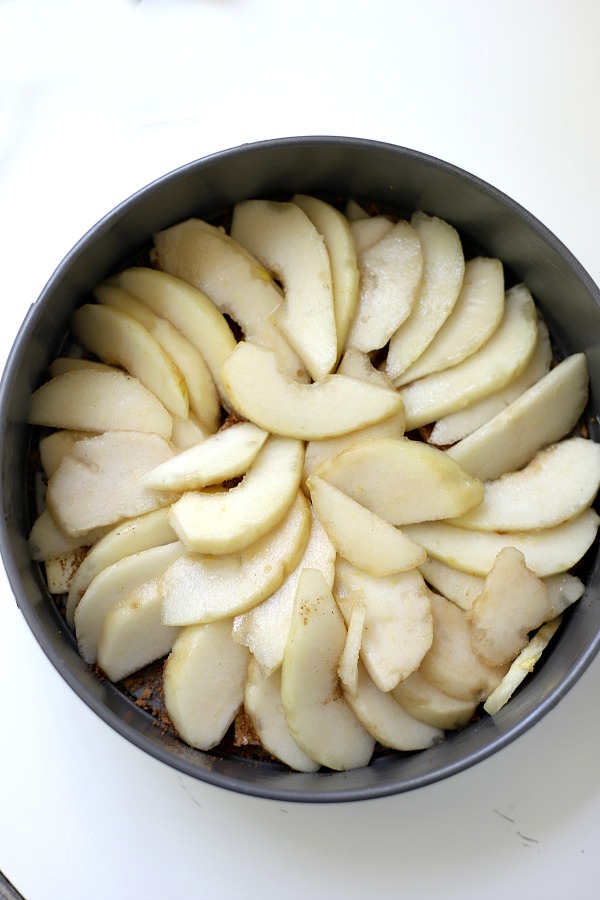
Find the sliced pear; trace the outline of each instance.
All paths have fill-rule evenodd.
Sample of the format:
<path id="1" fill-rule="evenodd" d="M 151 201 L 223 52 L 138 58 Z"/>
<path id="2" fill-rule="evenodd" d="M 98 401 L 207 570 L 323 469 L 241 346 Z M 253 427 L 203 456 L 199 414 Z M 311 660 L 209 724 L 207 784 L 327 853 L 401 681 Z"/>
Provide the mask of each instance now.
<path id="1" fill-rule="evenodd" d="M 486 712 L 491 715 L 496 715 L 499 711 L 508 701 L 527 675 L 531 673 L 561 623 L 561 617 L 558 616 L 540 627 L 510 666 L 508 671 L 499 684 L 486 700 L 483 707 Z"/>
<path id="2" fill-rule="evenodd" d="M 345 644 L 338 665 L 338 675 L 347 699 L 348 694 L 356 695 L 359 685 L 359 670 L 360 654 L 367 610 L 365 603 L 361 601 L 354 601 L 351 606 L 347 624 L 347 631 Z"/>
<path id="3" fill-rule="evenodd" d="M 173 417 L 173 426 L 170 440 L 174 448 L 179 451 L 186 450 L 195 445 L 203 441 L 215 432 L 204 424 L 191 412 L 187 418 Z"/>
<path id="4" fill-rule="evenodd" d="M 476 653 L 489 665 L 503 665 L 511 662 L 526 645 L 529 632 L 538 628 L 552 617 L 552 608 L 544 583 L 528 569 L 523 554 L 514 547 L 506 547 L 499 553 L 490 572 L 486 578 L 483 589 L 468 612 L 467 617 L 473 626 L 472 645 Z"/>
<path id="5" fill-rule="evenodd" d="M 395 701 L 413 717 L 433 727 L 448 730 L 456 730 L 465 726 L 474 715 L 478 705 L 477 701 L 460 699 L 449 695 L 432 684 L 424 678 L 418 669 L 401 682 L 390 692 Z"/>
<path id="6" fill-rule="evenodd" d="M 75 443 L 85 437 L 91 437 L 93 432 L 81 431 L 63 430 L 54 431 L 40 439 L 39 446 L 41 464 L 46 478 L 50 478 L 57 469 L 65 455 L 70 451 Z"/>
<path id="7" fill-rule="evenodd" d="M 405 387 L 402 392 L 405 405 L 407 430 L 417 428 L 458 410 L 504 386 L 519 374 L 527 364 L 534 350 L 537 340 L 537 319 L 533 300 L 528 290 L 521 284 L 506 293 L 504 316 L 500 325 L 489 339 L 476 353 L 449 369 L 429 375 Z"/>
<path id="8" fill-rule="evenodd" d="M 453 602 L 464 610 L 469 609 L 483 588 L 484 582 L 483 577 L 459 570 L 448 564 L 439 560 L 428 557 L 424 563 L 420 565 L 420 570 L 426 581 L 435 591 Z"/>
<path id="9" fill-rule="evenodd" d="M 530 461 L 538 450 L 561 439 L 571 431 L 585 408 L 588 395 L 588 374 L 585 354 L 577 353 L 565 359 L 494 418 L 445 452 L 475 476 L 487 480 L 498 478 L 505 473 L 519 469 Z"/>
<path id="10" fill-rule="evenodd" d="M 485 493 L 482 483 L 468 475 L 460 466 L 447 466 L 448 456 L 436 448 L 409 439 L 380 438 L 362 442 L 347 449 L 333 459 L 322 463 L 315 474 L 331 484 L 377 515 L 394 525 L 451 517 L 469 509 L 481 502 Z"/>
<path id="11" fill-rule="evenodd" d="M 526 467 L 518 471 L 505 474 L 496 480 L 486 482 L 484 499 L 478 507 L 454 519 L 452 524 L 488 531 L 509 532 L 552 527 L 576 516 L 592 504 L 600 485 L 600 445 L 580 436 L 562 441 L 538 452 Z"/>
<path id="12" fill-rule="evenodd" d="M 429 592 L 420 573 L 416 570 L 383 577 L 374 577 L 362 572 L 343 559 L 337 558 L 334 588 L 334 595 L 345 620 L 349 621 L 353 604 L 360 601 L 366 606 L 366 617 L 361 646 L 361 657 L 371 677 L 379 689 L 387 692 L 418 667 L 432 640 L 432 625 Z"/>
<path id="13" fill-rule="evenodd" d="M 143 325 L 119 309 L 95 304 L 83 304 L 72 316 L 70 326 L 72 335 L 80 344 L 100 358 L 104 362 L 121 367 L 147 387 L 173 415 L 187 416 L 189 410 L 187 385 L 184 376 L 171 357 Z"/>
<path id="14" fill-rule="evenodd" d="M 45 572 L 48 589 L 51 594 L 67 594 L 73 579 L 87 551 L 87 548 L 77 548 L 61 556 L 46 560 L 45 563 Z"/>
<path id="15" fill-rule="evenodd" d="M 300 441 L 272 435 L 267 439 L 247 473 L 239 484 L 225 492 L 214 493 L 194 491 L 186 492 L 171 508 L 170 514 L 172 526 L 188 550 L 206 553 L 221 554 L 243 549 L 263 536 L 281 520 L 296 498 L 302 471 L 304 448 Z"/>
<path id="16" fill-rule="evenodd" d="M 177 537 L 169 522 L 167 508 L 159 508 L 143 515 L 129 519 L 106 533 L 89 551 L 74 577 L 70 587 L 66 605 L 66 616 L 69 626 L 73 627 L 75 609 L 84 593 L 92 581 L 101 571 L 119 560 L 145 550 L 175 542 Z"/>
<path id="17" fill-rule="evenodd" d="M 287 577 L 279 589 L 259 605 L 234 619 L 233 636 L 235 640 L 248 646 L 259 664 L 264 675 L 269 676 L 282 664 L 285 647 L 290 627 L 294 600 L 300 575 L 304 568 L 318 569 L 331 590 L 334 581 L 336 552 L 323 527 L 311 507 L 311 528 L 307 544 L 303 555 L 295 570 Z"/>
<path id="18" fill-rule="evenodd" d="M 425 560 L 426 554 L 422 547 L 404 536 L 399 530 L 318 476 L 314 475 L 308 479 L 307 485 L 316 511 L 338 553 L 356 567 L 372 575 L 383 576 L 415 568 Z"/>
<path id="19" fill-rule="evenodd" d="M 154 433 L 168 439 L 172 429 L 172 418 L 160 401 L 136 379 L 123 372 L 92 369 L 78 369 L 55 377 L 38 388 L 31 397 L 28 421 L 33 424 L 77 431 L 102 432 L 112 430 Z"/>
<path id="20" fill-rule="evenodd" d="M 359 662 L 358 669 L 358 685 L 355 693 L 345 692 L 345 697 L 350 707 L 367 732 L 383 746 L 402 751 L 414 751 L 429 748 L 443 739 L 445 733 L 439 728 L 428 725 L 410 715 L 394 698 L 391 694 L 381 691 L 369 676 L 363 664 Z"/>
<path id="21" fill-rule="evenodd" d="M 158 579 L 153 579 L 135 589 L 116 603 L 105 616 L 99 636 L 97 652 L 97 663 L 99 667 L 111 681 L 117 682 L 138 671 L 147 665 L 167 655 L 171 650 L 180 628 L 163 624 L 161 620 L 161 604 L 162 600 Z"/>
<path id="22" fill-rule="evenodd" d="M 313 384 L 303 384 L 289 378 L 278 365 L 277 357 L 270 351 L 247 342 L 240 342 L 223 367 L 222 376 L 230 401 L 240 414 L 270 432 L 306 440 L 321 439 L 347 433 L 390 417 L 401 409 L 403 399 L 393 390 L 339 374 L 330 375 Z"/>
<path id="23" fill-rule="evenodd" d="M 298 584 L 290 631 L 286 645 L 281 674 L 281 694 L 286 720 L 293 739 L 309 757 L 322 766 L 342 771 L 367 765 L 372 755 L 375 742 L 359 723 L 345 700 L 338 681 L 337 668 L 346 638 L 346 629 L 343 618 L 321 573 L 313 569 L 303 569 Z"/>
<path id="24" fill-rule="evenodd" d="M 516 547 L 524 553 L 527 566 L 541 578 L 569 570 L 580 560 L 593 543 L 600 523 L 600 519 L 593 509 L 587 509 L 575 518 L 554 527 L 530 532 L 515 532 L 507 534 L 479 531 L 463 528 L 444 522 L 427 522 L 408 525 L 403 529 L 407 535 L 426 549 L 429 555 L 464 571 L 484 577 L 488 574 L 498 553 L 506 546 Z"/>
<path id="25" fill-rule="evenodd" d="M 479 349 L 491 336 L 499 325 L 504 311 L 504 278 L 502 263 L 496 259 L 478 257 L 466 262 L 462 285 L 458 298 L 450 314 L 425 350 L 395 381 L 396 387 L 405 385 L 426 375 L 446 369 L 461 362 Z"/>
<path id="26" fill-rule="evenodd" d="M 103 533 L 103 529 L 95 529 L 85 535 L 85 539 L 78 535 L 71 535 L 62 530 L 56 522 L 49 509 L 45 508 L 36 519 L 30 531 L 28 545 L 32 559 L 39 561 L 45 561 L 65 555 L 84 546 L 88 547 L 96 543 Z"/>
<path id="27" fill-rule="evenodd" d="M 54 519 L 62 530 L 71 535 L 82 535 L 99 526 L 113 525 L 123 519 L 139 515 L 169 504 L 175 496 L 147 488 L 141 483 L 141 475 L 173 455 L 171 445 L 158 435 L 113 431 L 78 441 L 63 459 L 59 467 L 48 482 L 46 501 Z"/>
<path id="28" fill-rule="evenodd" d="M 418 211 L 411 218 L 411 224 L 418 234 L 424 254 L 424 269 L 420 289 L 410 314 L 391 337 L 386 364 L 387 373 L 393 381 L 414 362 L 430 343 L 448 317 L 457 300 L 464 276 L 464 257 L 459 236 L 449 223 Z"/>
<path id="29" fill-rule="evenodd" d="M 120 371 L 116 367 L 99 361 L 85 358 L 65 357 L 58 357 L 49 364 L 48 369 L 49 374 L 53 377 L 73 371 L 77 369 L 94 369 L 102 371 Z"/>
<path id="30" fill-rule="evenodd" d="M 261 668 L 251 655 L 248 664 L 248 676 L 244 697 L 244 706 L 264 749 L 296 771 L 307 772 L 315 772 L 321 767 L 302 751 L 291 736 L 284 714 L 281 697 L 281 673 L 279 669 L 266 678 L 262 673 Z"/>
<path id="31" fill-rule="evenodd" d="M 384 347 L 391 337 L 408 317 L 414 307 L 423 276 L 424 256 L 419 236 L 409 222 L 401 219 L 380 240 L 359 254 L 360 280 L 360 292 L 358 306 L 348 336 L 348 346 L 354 346 L 365 353 Z"/>
<path id="32" fill-rule="evenodd" d="M 221 620 L 205 625 L 191 625 L 182 629 L 165 664 L 163 680 L 165 708 L 176 730 L 183 740 L 191 746 L 203 750 L 209 750 L 220 742 L 234 719 L 244 697 L 248 659 L 248 650 L 231 639 L 231 620 Z"/>
<path id="33" fill-rule="evenodd" d="M 338 359 L 340 358 L 345 347 L 349 329 L 358 303 L 359 291 L 359 273 L 356 249 L 353 235 L 346 217 L 333 206 L 318 198 L 302 194 L 295 194 L 291 201 L 301 208 L 311 221 L 323 239 L 330 259 L 333 289 L 334 315 L 337 335 Z"/>
<path id="34" fill-rule="evenodd" d="M 332 371 L 337 361 L 337 341 L 330 259 L 323 238 L 305 213 L 295 203 L 260 200 L 247 200 L 234 206 L 231 228 L 231 236 L 249 250 L 271 272 L 283 282 L 285 301 L 277 311 L 276 320 L 313 379 L 319 380 Z"/>
<path id="35" fill-rule="evenodd" d="M 475 652 L 472 645 L 473 627 L 464 611 L 450 601 L 431 591 L 431 606 L 433 617 L 433 641 L 418 670 L 426 680 L 445 693 L 462 700 L 472 703 L 478 703 L 486 699 L 500 682 L 508 667 L 487 665 Z"/>
<path id="36" fill-rule="evenodd" d="M 357 253 L 361 254 L 365 252 L 383 238 L 392 228 L 394 224 L 392 220 L 383 215 L 371 216 L 365 213 L 362 218 L 350 220 L 350 226 L 355 243 Z"/>
<path id="37" fill-rule="evenodd" d="M 200 443 L 177 455 L 144 475 L 142 479 L 147 486 L 163 490 L 186 490 L 200 488 L 212 484 L 218 484 L 245 474 L 261 449 L 267 437 L 267 433 L 250 422 L 240 422 L 218 432 Z"/>
<path id="38" fill-rule="evenodd" d="M 101 571 L 93 580 L 84 593 L 75 611 L 74 622 L 80 654 L 87 663 L 91 664 L 96 661 L 98 644 L 103 623 L 108 612 L 123 598 L 127 596 L 144 584 L 153 580 L 163 573 L 169 565 L 185 551 L 180 542 L 173 543 L 141 551 L 116 562 Z"/>
<path id="39" fill-rule="evenodd" d="M 161 579 L 163 602 L 162 619 L 165 624 L 184 625 L 208 622 L 241 614 L 259 603 L 280 587 L 286 577 L 298 564 L 307 543 L 310 527 L 310 514 L 307 500 L 300 493 L 289 511 L 279 523 L 262 538 L 240 551 L 217 556 L 187 555 L 176 560 Z"/>
<path id="40" fill-rule="evenodd" d="M 308 380 L 302 374 L 303 365 L 275 323 L 273 315 L 282 302 L 283 295 L 264 266 L 241 245 L 221 230 L 202 220 L 192 218 L 171 227 L 155 235 L 153 257 L 160 269 L 191 283 L 204 292 L 222 312 L 230 317 L 239 325 L 246 339 L 271 349 L 279 355 L 286 372 L 300 380 Z"/>
<path id="41" fill-rule="evenodd" d="M 145 303 L 158 315 L 168 320 L 193 344 L 203 357 L 209 369 L 222 401 L 227 402 L 227 397 L 222 388 L 220 373 L 223 363 L 235 347 L 235 338 L 224 316 L 204 293 L 194 286 L 183 280 L 157 270 L 141 267 L 132 267 L 121 272 L 109 280 L 108 284 L 116 284 Z"/>
<path id="42" fill-rule="evenodd" d="M 502 388 L 456 412 L 443 417 L 436 422 L 432 431 L 428 438 L 428 442 L 438 446 L 446 446 L 451 445 L 465 437 L 494 417 L 549 372 L 553 355 L 547 327 L 538 316 L 538 339 L 532 356 L 523 371 Z"/>
<path id="43" fill-rule="evenodd" d="M 220 423 L 221 411 L 219 398 L 216 387 L 204 358 L 195 346 L 165 318 L 152 311 L 149 306 L 115 284 L 104 283 L 95 288 L 94 295 L 98 302 L 127 314 L 141 324 L 156 340 L 173 361 L 185 379 L 190 410 L 212 431 L 216 431 Z M 173 410 L 175 415 L 185 419 L 187 415 Z"/>

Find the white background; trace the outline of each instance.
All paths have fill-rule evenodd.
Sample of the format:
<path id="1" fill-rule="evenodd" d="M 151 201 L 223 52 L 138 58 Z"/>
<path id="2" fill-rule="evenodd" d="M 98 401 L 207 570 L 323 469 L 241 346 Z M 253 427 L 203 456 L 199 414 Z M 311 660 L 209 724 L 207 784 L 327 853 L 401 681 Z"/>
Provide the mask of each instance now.
<path id="1" fill-rule="evenodd" d="M 485 178 L 526 206 L 568 245 L 596 281 L 600 281 L 598 215 L 600 208 L 600 4 L 595 0 L 471 0 L 343 0 L 141 0 L 0 0 L 0 361 L 3 365 L 22 318 L 60 259 L 91 225 L 118 202 L 163 172 L 210 152 L 260 138 L 305 134 L 345 134 L 395 142 L 442 157 Z M 309 806 L 246 798 L 198 783 L 141 754 L 97 719 L 58 677 L 27 629 L 2 572 L 0 588 L 0 868 L 28 900 L 206 900 L 399 897 L 423 900 L 595 900 L 600 894 L 599 659 L 562 703 L 527 735 L 475 769 L 411 794 L 355 804 Z"/>

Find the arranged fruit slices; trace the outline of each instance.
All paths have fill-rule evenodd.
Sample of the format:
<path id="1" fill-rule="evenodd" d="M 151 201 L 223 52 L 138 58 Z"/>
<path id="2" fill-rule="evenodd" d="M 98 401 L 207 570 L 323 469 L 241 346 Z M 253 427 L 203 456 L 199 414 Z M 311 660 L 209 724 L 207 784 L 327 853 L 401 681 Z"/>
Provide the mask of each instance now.
<path id="1" fill-rule="evenodd" d="M 81 349 L 81 358 L 58 358 L 31 399 L 29 422 L 40 427 L 40 458 L 47 483 L 46 500 L 30 533 L 31 556 L 45 565 L 50 592 L 64 595 L 66 616 L 84 659 L 118 682 L 165 657 L 163 682 L 166 711 L 182 740 L 204 751 L 218 745 L 243 706 L 264 749 L 297 771 L 367 766 L 377 744 L 400 751 L 426 749 L 469 722 L 479 705 L 496 715 L 549 644 L 565 610 L 582 596 L 584 584 L 571 570 L 594 544 L 600 521 L 592 506 L 600 483 L 600 449 L 574 429 L 587 403 L 587 366 L 581 352 L 551 366 L 551 339 L 526 285 L 505 286 L 503 266 L 497 259 L 465 259 L 460 237 L 448 223 L 417 210 L 409 221 L 368 215 L 352 200 L 343 211 L 318 198 L 298 193 L 285 202 L 251 199 L 234 207 L 230 232 L 194 218 L 157 233 L 148 265 L 125 269 L 102 283 L 72 317 L 71 336 Z"/>

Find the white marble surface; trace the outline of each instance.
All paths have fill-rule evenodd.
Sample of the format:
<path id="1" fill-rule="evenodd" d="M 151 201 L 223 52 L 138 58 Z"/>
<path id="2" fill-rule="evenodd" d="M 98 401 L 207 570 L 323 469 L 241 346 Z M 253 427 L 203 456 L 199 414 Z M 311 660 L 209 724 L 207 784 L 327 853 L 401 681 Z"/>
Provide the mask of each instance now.
<path id="1" fill-rule="evenodd" d="M 600 117 L 598 112 L 600 7 L 595 0 L 491 0 L 487 1 L 305 0 L 299 5 L 269 0 L 0 0 L 0 235 L 2 288 L 0 360 L 3 365 L 20 322 L 58 262 L 85 230 L 124 197 L 165 171 L 206 153 L 251 140 L 291 134 L 347 134 L 392 141 L 440 156 L 485 178 L 529 208 L 568 245 L 597 282 L 600 278 L 598 247 Z M 424 900 L 596 900 L 599 891 L 600 783 L 599 659 L 558 707 L 520 741 L 472 770 L 411 794 L 358 804 L 319 806 L 277 803 L 239 796 L 198 783 L 150 759 L 108 729 L 60 680 L 29 632 L 2 573 L 0 580 L 0 868 L 28 900 L 199 900 L 403 897 Z"/>

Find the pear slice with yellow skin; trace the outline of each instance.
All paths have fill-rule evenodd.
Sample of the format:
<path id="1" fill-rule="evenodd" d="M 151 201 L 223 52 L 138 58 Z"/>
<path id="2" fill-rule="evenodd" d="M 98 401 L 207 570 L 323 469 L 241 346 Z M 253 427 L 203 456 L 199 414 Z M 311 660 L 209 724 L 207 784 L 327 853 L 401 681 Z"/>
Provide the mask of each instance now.
<path id="1" fill-rule="evenodd" d="M 478 701 L 460 699 L 449 695 L 432 684 L 424 678 L 418 669 L 401 682 L 390 692 L 392 697 L 413 717 L 433 727 L 448 730 L 455 730 L 464 727 L 476 712 Z"/>
<path id="2" fill-rule="evenodd" d="M 417 233 L 423 250 L 424 262 L 423 274 L 419 290 L 409 315 L 391 337 L 386 362 L 386 372 L 393 381 L 412 364 L 428 346 L 450 314 L 457 300 L 464 276 L 464 257 L 460 239 L 454 228 L 448 223 L 436 217 L 417 212 L 411 218 L 410 223 Z"/>
<path id="3" fill-rule="evenodd" d="M 220 742 L 231 724 L 243 701 L 247 674 L 248 650 L 231 639 L 231 620 L 220 620 L 204 625 L 192 625 L 182 628 L 165 663 L 163 678 L 165 708 L 178 734 L 189 746 L 203 750 L 209 750 Z"/>
<path id="4" fill-rule="evenodd" d="M 551 528 L 527 532 L 500 533 L 479 531 L 459 527 L 446 522 L 426 522 L 407 525 L 403 529 L 408 536 L 425 548 L 430 556 L 463 571 L 485 577 L 492 568 L 496 556 L 504 547 L 511 546 L 521 550 L 525 556 L 527 566 L 541 578 L 568 571 L 582 558 L 592 544 L 597 534 L 600 518 L 591 507 L 574 518 Z"/>
<path id="5" fill-rule="evenodd" d="M 257 661 L 251 656 L 248 663 L 248 675 L 244 697 L 244 708 L 250 719 L 264 749 L 296 771 L 307 772 L 316 772 L 321 766 L 303 752 L 291 736 L 284 714 L 281 698 L 281 669 L 277 670 L 268 676 L 264 676 Z"/>
<path id="6" fill-rule="evenodd" d="M 478 507 L 452 520 L 453 524 L 463 527 L 500 532 L 523 531 L 552 527 L 576 516 L 591 505 L 600 487 L 600 445 L 582 437 L 574 437 L 555 444 L 538 452 L 527 466 L 515 472 L 506 473 L 496 480 L 486 482 L 484 486 L 484 499 Z"/>
<path id="7" fill-rule="evenodd" d="M 185 551 L 180 542 L 176 542 L 144 550 L 119 560 L 101 571 L 88 586 L 75 610 L 74 623 L 80 654 L 87 663 L 91 664 L 95 662 L 102 625 L 107 614 L 120 600 L 159 576 Z"/>
<path id="8" fill-rule="evenodd" d="M 286 720 L 293 739 L 310 758 L 321 765 L 334 770 L 343 771 L 367 765 L 373 753 L 375 741 L 358 721 L 344 697 L 339 684 L 337 670 L 346 637 L 344 620 L 322 575 L 318 570 L 304 568 L 299 579 L 290 630 L 285 649 L 281 675 L 281 696 Z"/>
<path id="9" fill-rule="evenodd" d="M 295 203 L 261 200 L 248 200 L 235 205 L 233 212 L 230 236 L 245 247 L 271 272 L 283 282 L 285 298 L 276 315 L 277 322 L 296 351 L 314 380 L 319 380 L 332 371 L 336 364 L 338 351 L 333 294 L 333 284 L 330 260 L 324 240 L 307 215 Z"/>
<path id="10" fill-rule="evenodd" d="M 351 603 L 349 615 L 346 620 L 347 628 L 346 640 L 338 665 L 338 675 L 347 699 L 349 695 L 356 695 L 359 687 L 359 672 L 360 652 L 367 610 L 364 602 L 358 600 Z"/>
<path id="11" fill-rule="evenodd" d="M 196 554 L 183 556 L 177 559 L 161 578 L 161 589 L 163 598 L 162 621 L 170 625 L 184 625 L 208 622 L 238 615 L 255 606 L 279 588 L 286 577 L 298 564 L 307 543 L 310 526 L 310 513 L 307 500 L 299 493 L 289 511 L 277 525 L 262 538 L 240 551 L 216 556 Z"/>
<path id="12" fill-rule="evenodd" d="M 263 265 L 239 243 L 220 229 L 200 219 L 191 218 L 154 235 L 155 246 L 152 255 L 159 269 L 189 282 L 204 292 L 223 314 L 227 315 L 239 325 L 246 339 L 272 350 L 278 354 L 286 371 L 300 380 L 308 380 L 308 376 L 303 374 L 303 365 L 298 356 L 275 323 L 275 312 L 283 301 L 283 295 Z"/>
<path id="13" fill-rule="evenodd" d="M 333 459 L 323 462 L 314 473 L 371 511 L 393 525 L 449 518 L 463 513 L 480 503 L 484 495 L 483 483 L 467 474 L 460 466 L 448 466 L 449 457 L 443 452 L 424 443 L 403 438 L 390 438 L 385 437 L 362 442 L 345 450 Z"/>
<path id="14" fill-rule="evenodd" d="M 355 313 L 359 297 L 359 272 L 355 242 L 348 222 L 345 216 L 330 204 L 318 198 L 304 194 L 295 194 L 292 198 L 292 202 L 299 206 L 308 217 L 323 238 L 330 260 L 332 278 L 334 313 L 337 337 L 337 358 L 340 358 L 345 347 L 351 323 Z"/>
<path id="15" fill-rule="evenodd" d="M 305 440 L 315 440 L 344 434 L 391 417 L 402 409 L 402 398 L 394 390 L 343 375 L 331 374 L 312 384 L 305 384 L 292 380 L 280 367 L 275 353 L 245 341 L 238 344 L 223 366 L 222 379 L 231 403 L 241 415 L 271 433 Z"/>
<path id="16" fill-rule="evenodd" d="M 188 491 L 170 507 L 170 519 L 172 526 L 188 550 L 213 554 L 229 553 L 246 547 L 263 536 L 281 520 L 296 498 L 302 471 L 304 448 L 300 441 L 271 435 L 264 444 L 247 473 L 238 485 L 223 492 Z"/>
<path id="17" fill-rule="evenodd" d="M 228 399 L 222 387 L 220 374 L 223 364 L 236 345 L 236 340 L 226 319 L 204 292 L 184 280 L 154 269 L 139 267 L 132 267 L 121 272 L 109 279 L 108 284 L 116 284 L 148 305 L 157 315 L 165 318 L 193 344 L 203 357 L 209 369 L 222 401 L 227 405 Z"/>
<path id="18" fill-rule="evenodd" d="M 358 568 L 372 575 L 383 576 L 408 570 L 420 565 L 426 559 L 426 553 L 421 546 L 408 539 L 395 527 L 316 475 L 312 475 L 307 482 L 314 508 L 339 554 Z"/>
<path id="19" fill-rule="evenodd" d="M 172 418 L 161 402 L 135 378 L 121 371 L 107 371 L 85 368 L 70 371 L 52 378 L 35 391 L 31 397 L 28 421 L 32 424 L 72 430 L 102 433 L 110 430 L 154 433 L 168 439 L 172 430 Z"/>
<path id="20" fill-rule="evenodd" d="M 358 305 L 348 336 L 348 344 L 364 352 L 369 352 L 384 347 L 392 336 L 409 315 L 415 303 L 423 276 L 424 258 L 420 240 L 417 233 L 407 221 L 401 219 L 380 240 L 359 254 L 360 280 L 360 289 Z"/>
<path id="21" fill-rule="evenodd" d="M 449 368 L 461 362 L 479 349 L 492 335 L 500 323 L 504 310 L 505 295 L 502 263 L 498 259 L 478 257 L 466 262 L 462 285 L 458 298 L 450 314 L 423 353 L 394 382 L 398 388 L 429 374 Z"/>
<path id="22" fill-rule="evenodd" d="M 72 316 L 70 326 L 74 338 L 84 347 L 100 358 L 103 362 L 121 367 L 147 387 L 173 415 L 187 416 L 189 408 L 187 386 L 183 374 L 157 340 L 142 324 L 120 309 L 94 304 L 83 304 Z"/>
<path id="23" fill-rule="evenodd" d="M 537 340 L 537 318 L 534 303 L 530 293 L 522 284 L 508 290 L 506 295 L 504 316 L 501 323 L 489 339 L 476 353 L 449 369 L 426 376 L 405 387 L 402 391 L 405 406 L 407 430 L 414 429 L 461 409 L 506 385 L 524 369 L 533 353 Z"/>
<path id="24" fill-rule="evenodd" d="M 485 480 L 495 479 L 507 472 L 518 470 L 529 462 L 538 450 L 559 440 L 571 431 L 585 408 L 588 396 L 588 373 L 585 354 L 578 353 L 564 359 L 545 376 L 488 422 L 448 449 L 446 453 L 473 475 Z"/>
<path id="25" fill-rule="evenodd" d="M 143 484 L 156 489 L 181 491 L 201 488 L 213 484 L 218 484 L 245 474 L 253 462 L 268 436 L 267 432 L 250 422 L 238 422 L 220 431 L 198 444 L 174 456 L 169 460 L 142 476 Z"/>
<path id="26" fill-rule="evenodd" d="M 184 376 L 188 392 L 189 410 L 201 420 L 210 431 L 216 431 L 220 423 L 221 411 L 219 398 L 216 387 L 204 358 L 195 346 L 163 316 L 159 316 L 144 303 L 115 284 L 102 283 L 94 291 L 94 296 L 99 303 L 119 310 L 137 320 L 160 344 Z M 187 417 L 179 414 L 182 419 Z"/>

